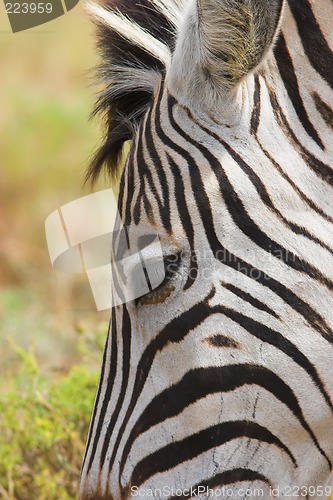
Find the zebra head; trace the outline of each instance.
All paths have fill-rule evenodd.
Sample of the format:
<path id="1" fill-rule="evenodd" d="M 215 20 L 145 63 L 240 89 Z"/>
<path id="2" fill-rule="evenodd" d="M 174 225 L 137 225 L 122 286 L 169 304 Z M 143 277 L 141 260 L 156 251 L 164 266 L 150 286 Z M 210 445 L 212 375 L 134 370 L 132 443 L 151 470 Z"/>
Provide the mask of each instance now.
<path id="1" fill-rule="evenodd" d="M 82 471 L 80 499 L 175 498 L 219 496 L 237 498 L 252 496 L 284 498 L 298 492 L 309 498 L 325 498 L 332 470 L 333 452 L 333 310 L 332 306 L 333 274 L 333 110 L 332 2 L 323 0 L 109 0 L 105 6 L 90 6 L 98 26 L 98 38 L 102 56 L 99 71 L 104 87 L 95 111 L 105 113 L 107 136 L 88 174 L 95 180 L 104 165 L 115 176 L 125 141 L 132 141 L 120 182 L 118 231 L 114 236 L 113 253 L 123 258 L 130 247 L 138 252 L 148 250 L 150 266 L 162 262 L 163 277 L 156 284 L 126 303 L 114 305 Z M 114 282 L 126 281 L 119 270 Z"/>

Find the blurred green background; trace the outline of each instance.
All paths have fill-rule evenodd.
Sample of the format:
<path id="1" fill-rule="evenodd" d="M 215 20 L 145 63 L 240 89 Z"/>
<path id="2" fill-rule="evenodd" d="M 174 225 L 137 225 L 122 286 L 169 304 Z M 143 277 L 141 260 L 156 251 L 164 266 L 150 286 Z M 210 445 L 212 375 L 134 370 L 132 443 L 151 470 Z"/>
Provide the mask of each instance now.
<path id="1" fill-rule="evenodd" d="M 67 14 L 45 25 L 12 35 L 2 1 L 0 7 L 0 308 L 0 498 L 32 500 L 75 498 L 80 464 L 97 382 L 102 350 L 107 327 L 108 312 L 97 313 L 86 276 L 59 274 L 51 268 L 45 238 L 44 223 L 47 216 L 60 206 L 90 192 L 89 186 L 83 187 L 84 173 L 101 135 L 98 124 L 87 121 L 93 105 L 93 89 L 89 69 L 94 66 L 95 51 L 92 25 L 80 4 Z"/>

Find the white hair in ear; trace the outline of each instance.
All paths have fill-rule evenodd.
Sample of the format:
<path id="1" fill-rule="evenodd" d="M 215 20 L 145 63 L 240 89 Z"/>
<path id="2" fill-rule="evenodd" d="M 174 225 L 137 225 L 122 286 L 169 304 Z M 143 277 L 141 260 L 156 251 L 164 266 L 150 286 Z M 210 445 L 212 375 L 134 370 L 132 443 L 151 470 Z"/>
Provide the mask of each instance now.
<path id="1" fill-rule="evenodd" d="M 278 30 L 284 0 L 225 0 L 190 0 L 178 37 L 169 80 L 170 84 L 178 94 L 186 94 L 188 98 L 197 100 L 197 95 L 204 95 L 206 104 L 213 103 L 221 96 L 225 97 L 252 71 L 263 61 L 273 44 Z"/>

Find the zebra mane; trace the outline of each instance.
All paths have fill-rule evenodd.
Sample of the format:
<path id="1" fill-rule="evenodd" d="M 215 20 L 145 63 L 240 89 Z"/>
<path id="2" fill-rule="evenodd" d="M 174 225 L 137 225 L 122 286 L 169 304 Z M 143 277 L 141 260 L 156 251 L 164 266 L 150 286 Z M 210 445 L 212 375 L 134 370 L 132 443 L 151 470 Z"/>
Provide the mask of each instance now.
<path id="1" fill-rule="evenodd" d="M 125 142 L 133 138 L 142 117 L 150 106 L 155 88 L 168 67 L 174 47 L 182 0 L 105 0 L 103 4 L 88 4 L 87 9 L 92 15 L 97 26 L 97 44 L 100 54 L 100 62 L 97 68 L 97 82 L 102 85 L 92 116 L 100 114 L 104 117 L 106 128 L 105 137 L 88 170 L 86 177 L 94 182 L 104 166 L 112 177 L 116 176 Z"/>

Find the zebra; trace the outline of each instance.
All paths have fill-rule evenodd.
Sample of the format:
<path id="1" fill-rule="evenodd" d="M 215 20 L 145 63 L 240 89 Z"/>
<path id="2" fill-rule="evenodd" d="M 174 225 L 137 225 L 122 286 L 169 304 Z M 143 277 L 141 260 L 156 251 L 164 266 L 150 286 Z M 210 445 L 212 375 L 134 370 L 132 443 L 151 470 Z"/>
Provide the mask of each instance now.
<path id="1" fill-rule="evenodd" d="M 81 474 L 79 494 L 80 500 L 144 498 L 284 498 L 290 496 L 320 499 L 330 495 L 333 455 L 333 167 L 333 36 L 332 32 L 333 2 L 327 0 L 108 0 L 104 5 L 91 4 L 89 9 L 95 19 L 101 56 L 98 72 L 102 86 L 94 112 L 105 117 L 106 136 L 87 174 L 94 181 L 105 167 L 112 177 L 120 176 L 118 225 L 113 238 L 112 254 L 127 255 L 121 244 L 121 227 L 130 227 L 134 247 L 151 234 L 157 234 L 163 254 L 163 282 L 136 299 L 113 307 Z M 122 173 L 120 168 L 124 146 L 131 143 Z"/>

